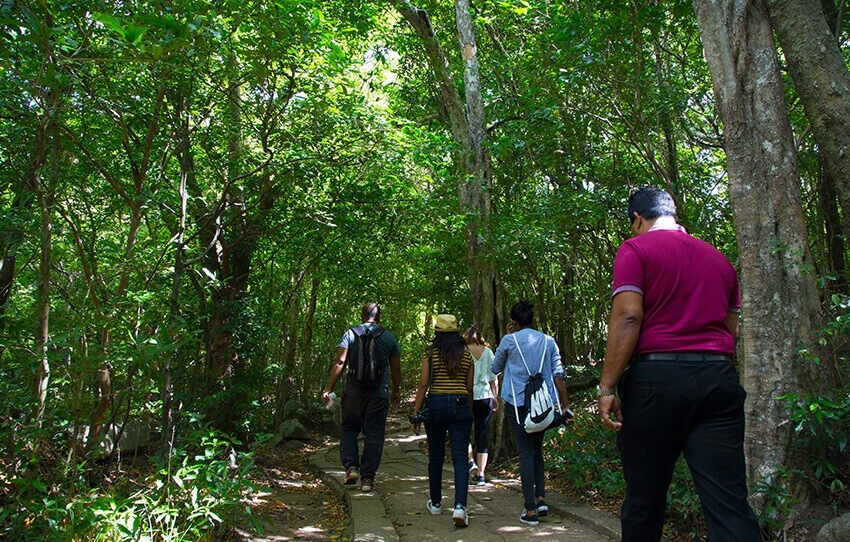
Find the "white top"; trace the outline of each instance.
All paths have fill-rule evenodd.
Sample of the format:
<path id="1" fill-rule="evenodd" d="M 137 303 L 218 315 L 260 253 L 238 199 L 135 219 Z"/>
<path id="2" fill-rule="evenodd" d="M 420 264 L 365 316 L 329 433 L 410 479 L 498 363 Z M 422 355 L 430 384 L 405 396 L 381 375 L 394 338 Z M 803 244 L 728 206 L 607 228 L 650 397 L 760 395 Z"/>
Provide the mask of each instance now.
<path id="1" fill-rule="evenodd" d="M 493 357 L 493 352 L 487 347 L 485 347 L 480 358 L 476 359 L 473 354 L 474 366 L 473 395 L 474 400 L 494 398 L 490 384 L 498 377 L 491 371 L 491 365 Z"/>

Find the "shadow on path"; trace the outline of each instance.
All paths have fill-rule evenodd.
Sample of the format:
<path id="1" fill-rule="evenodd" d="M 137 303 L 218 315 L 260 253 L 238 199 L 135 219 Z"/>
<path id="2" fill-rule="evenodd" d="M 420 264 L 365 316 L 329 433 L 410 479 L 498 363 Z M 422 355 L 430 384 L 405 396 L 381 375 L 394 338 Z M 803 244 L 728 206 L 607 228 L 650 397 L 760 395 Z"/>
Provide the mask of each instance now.
<path id="1" fill-rule="evenodd" d="M 548 516 L 541 518 L 539 525 L 533 527 L 521 523 L 522 501 L 519 480 L 494 478 L 485 486 L 470 486 L 467 509 L 471 523 L 465 528 L 458 528 L 452 522 L 450 509 L 435 517 L 425 509 L 428 498 L 427 456 L 420 451 L 420 445 L 425 439 L 424 433 L 416 437 L 405 423 L 405 428 L 387 436 L 374 492 L 364 493 L 356 486 L 343 486 L 344 472 L 340 464 L 337 446 L 323 448 L 310 457 L 310 463 L 328 487 L 342 496 L 349 505 L 351 518 L 345 537 L 357 541 L 430 541 L 461 540 L 514 541 L 562 539 L 577 542 L 600 542 L 619 541 L 619 519 L 607 513 L 573 503 L 563 496 L 547 490 L 546 501 L 550 509 Z M 453 494 L 453 476 L 450 465 L 444 466 L 443 487 L 443 504 L 447 509 Z"/>

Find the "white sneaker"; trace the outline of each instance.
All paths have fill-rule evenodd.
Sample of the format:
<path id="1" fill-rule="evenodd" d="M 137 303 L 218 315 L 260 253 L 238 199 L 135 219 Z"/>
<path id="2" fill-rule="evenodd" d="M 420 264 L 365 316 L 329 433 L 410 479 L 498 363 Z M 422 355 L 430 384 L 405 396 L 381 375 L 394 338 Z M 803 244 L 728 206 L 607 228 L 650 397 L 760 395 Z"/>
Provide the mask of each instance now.
<path id="1" fill-rule="evenodd" d="M 461 527 L 466 527 L 469 523 L 469 519 L 465 509 L 462 504 L 456 504 L 452 514 L 452 518 L 456 526 Z"/>
<path id="2" fill-rule="evenodd" d="M 427 503 L 427 508 L 429 512 L 433 515 L 440 515 L 442 510 L 441 508 L 441 504 L 433 505 L 430 499 Z"/>
<path id="3" fill-rule="evenodd" d="M 346 470 L 345 474 L 344 485 L 355 485 L 359 479 L 359 471 L 358 467 L 354 466 L 349 466 Z"/>

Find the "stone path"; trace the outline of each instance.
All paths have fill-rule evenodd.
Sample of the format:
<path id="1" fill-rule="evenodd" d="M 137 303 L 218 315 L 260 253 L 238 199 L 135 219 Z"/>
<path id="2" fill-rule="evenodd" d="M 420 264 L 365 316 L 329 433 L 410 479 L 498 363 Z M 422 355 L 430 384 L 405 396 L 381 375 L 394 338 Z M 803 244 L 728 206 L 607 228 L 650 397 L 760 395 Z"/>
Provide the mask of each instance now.
<path id="1" fill-rule="evenodd" d="M 559 539 L 575 542 L 607 542 L 620 540 L 618 518 L 604 512 L 578 505 L 551 491 L 547 491 L 546 501 L 550 508 L 549 515 L 541 519 L 539 525 L 534 527 L 523 524 L 518 519 L 523 507 L 519 480 L 495 478 L 486 487 L 471 486 L 468 501 L 469 527 L 463 528 L 455 527 L 448 509 L 438 516 L 430 515 L 425 506 L 428 499 L 427 457 L 419 448 L 425 435 L 415 436 L 408 427 L 388 435 L 374 493 L 362 493 L 358 486 L 343 486 L 344 471 L 340 465 L 337 446 L 326 448 L 311 456 L 310 463 L 328 487 L 342 495 L 349 504 L 351 512 L 351 522 L 344 536 L 350 540 L 395 542 L 446 541 L 526 541 L 530 538 L 541 540 Z M 453 476 L 450 465 L 444 467 L 443 486 L 443 504 L 447 509 L 453 494 Z"/>

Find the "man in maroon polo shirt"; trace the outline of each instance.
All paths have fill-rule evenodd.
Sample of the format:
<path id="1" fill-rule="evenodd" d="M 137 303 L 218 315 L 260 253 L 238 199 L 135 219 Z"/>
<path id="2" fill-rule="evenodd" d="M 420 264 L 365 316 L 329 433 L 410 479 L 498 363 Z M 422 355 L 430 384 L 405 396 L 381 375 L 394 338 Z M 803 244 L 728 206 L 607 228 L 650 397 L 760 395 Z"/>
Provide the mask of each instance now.
<path id="1" fill-rule="evenodd" d="M 662 534 L 667 492 L 677 458 L 684 453 L 698 492 L 711 541 L 760 542 L 759 525 L 747 501 L 746 475 L 743 448 L 744 426 L 744 401 L 746 396 L 732 362 L 738 333 L 740 293 L 735 269 L 716 248 L 691 236 L 675 222 L 675 203 L 666 191 L 644 186 L 629 197 L 628 211 L 633 237 L 621 244 L 614 262 L 612 304 L 605 361 L 597 393 L 602 424 L 616 433 L 626 482 L 626 497 L 621 509 L 622 542 L 658 541 Z"/>

